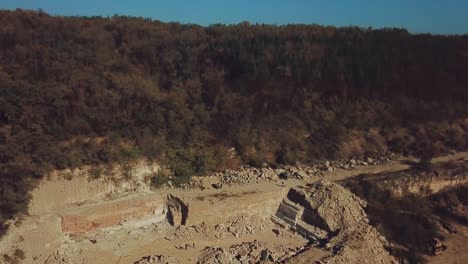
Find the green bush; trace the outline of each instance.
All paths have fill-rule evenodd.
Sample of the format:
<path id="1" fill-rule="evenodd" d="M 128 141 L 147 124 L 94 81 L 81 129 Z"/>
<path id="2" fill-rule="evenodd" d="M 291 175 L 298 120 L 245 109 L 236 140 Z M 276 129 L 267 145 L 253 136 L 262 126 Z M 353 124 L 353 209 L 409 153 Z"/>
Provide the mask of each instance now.
<path id="1" fill-rule="evenodd" d="M 158 188 L 163 186 L 164 184 L 168 182 L 168 177 L 167 177 L 159 172 L 150 178 L 150 182 L 151 186 Z"/>
<path id="2" fill-rule="evenodd" d="M 91 166 L 89 173 L 90 178 L 93 179 L 99 179 L 103 175 L 104 169 L 102 165 L 97 165 L 95 166 Z"/>
<path id="3" fill-rule="evenodd" d="M 257 154 L 252 155 L 248 157 L 248 165 L 254 167 L 259 168 L 263 167 L 266 161 L 265 160 L 261 155 L 257 153 Z"/>
<path id="4" fill-rule="evenodd" d="M 277 162 L 281 164 L 295 164 L 299 159 L 299 154 L 297 150 L 294 150 L 290 148 L 286 147 L 287 148 L 282 148 L 277 154 Z"/>
<path id="5" fill-rule="evenodd" d="M 166 163 L 169 164 L 176 178 L 176 184 L 180 184 L 185 183 L 189 181 L 191 176 L 196 175 L 205 175 L 211 172 L 215 169 L 218 162 L 216 157 L 214 148 L 204 147 L 190 145 L 185 147 L 179 147 L 172 150 L 166 158 Z"/>

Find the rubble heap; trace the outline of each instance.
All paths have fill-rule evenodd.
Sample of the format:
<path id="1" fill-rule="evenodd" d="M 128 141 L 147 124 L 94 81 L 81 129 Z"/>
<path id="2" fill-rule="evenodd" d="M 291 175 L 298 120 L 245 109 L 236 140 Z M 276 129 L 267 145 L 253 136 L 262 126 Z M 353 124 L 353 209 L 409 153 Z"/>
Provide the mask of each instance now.
<path id="1" fill-rule="evenodd" d="M 314 162 L 306 165 L 304 164 L 298 163 L 294 165 L 288 165 L 274 169 L 269 167 L 259 168 L 244 166 L 237 170 L 228 169 L 221 173 L 216 173 L 212 175 L 211 183 L 218 184 L 216 179 L 225 184 L 246 184 L 263 182 L 268 181 L 276 181 L 289 178 L 302 179 L 319 176 L 323 176 L 325 173 L 329 173 L 339 169 L 349 170 L 357 166 L 364 166 L 375 165 L 402 157 L 403 156 L 390 152 L 389 152 L 384 155 L 375 155 L 359 159 L 355 158 L 343 160 L 337 160 L 329 161 L 327 160 Z M 199 182 L 194 182 L 193 185 L 204 185 Z M 205 188 L 208 186 L 202 186 Z"/>
<path id="2" fill-rule="evenodd" d="M 208 247 L 202 250 L 197 263 L 201 264 L 204 263 L 222 264 L 247 263 L 277 263 L 283 261 L 301 250 L 303 248 L 290 248 L 279 246 L 271 247 L 264 243 L 258 241 L 254 241 L 230 246 L 229 248 L 217 247 Z"/>
<path id="3" fill-rule="evenodd" d="M 229 184 L 242 184 L 255 183 L 267 181 L 274 181 L 278 180 L 278 176 L 274 169 L 270 168 L 255 168 L 246 166 L 239 170 L 232 170 L 228 169 L 224 171 L 225 172 L 218 175 L 224 183 Z"/>
<path id="4" fill-rule="evenodd" d="M 45 264 L 74 264 L 75 262 L 70 259 L 66 254 L 64 250 L 59 249 L 48 257 L 48 258 L 45 262 Z"/>
<path id="5" fill-rule="evenodd" d="M 217 239 L 223 239 L 227 237 L 239 237 L 250 234 L 254 234 L 265 229 L 265 225 L 264 220 L 257 217 L 251 216 L 244 215 L 237 217 L 232 217 L 229 221 L 215 225 L 209 225 L 203 222 L 203 223 L 190 226 L 178 226 L 175 230 L 174 235 L 166 238 L 166 240 L 171 240 L 175 239 L 186 240 L 191 238 L 197 234 L 208 238 Z"/>
<path id="6" fill-rule="evenodd" d="M 338 184 L 323 180 L 320 180 L 312 184 L 291 189 L 288 194 L 288 199 L 301 205 L 305 208 L 304 220 L 314 217 L 314 219 L 309 220 L 313 222 L 316 218 L 320 219 L 320 222 L 315 221 L 315 225 L 328 231 L 335 232 L 344 228 L 355 227 L 363 223 L 368 224 L 368 219 L 363 209 L 367 204 L 355 195 Z M 315 215 L 307 215 L 311 213 Z"/>
<path id="7" fill-rule="evenodd" d="M 283 179 L 302 179 L 309 178 L 315 176 L 321 175 L 323 171 L 327 171 L 327 167 L 317 164 L 312 166 L 306 165 L 298 164 L 294 166 L 286 166 L 283 168 L 274 169 L 272 168 L 257 168 L 245 166 L 238 170 L 232 170 L 228 169 L 221 173 L 216 174 L 215 176 L 219 177 L 223 183 L 230 184 L 243 184 L 256 183 L 268 181 L 277 181 Z"/>
<path id="8" fill-rule="evenodd" d="M 163 255 L 150 255 L 152 256 L 147 256 L 142 258 L 141 260 L 134 262 L 134 264 L 174 264 L 179 263 L 177 260 L 171 257 L 167 257 Z"/>
<path id="9" fill-rule="evenodd" d="M 380 236 L 375 228 L 369 225 L 369 221 L 363 209 L 367 205 L 363 201 L 349 191 L 337 184 L 323 180 L 304 186 L 293 188 L 289 191 L 287 198 L 298 206 L 303 207 L 303 212 L 299 219 L 308 225 L 312 225 L 329 232 L 330 239 L 326 241 L 324 249 L 330 251 L 329 255 L 317 261 L 320 263 L 392 263 L 394 260 L 384 248 L 383 243 L 384 237 Z M 288 260 L 289 263 L 295 263 L 303 261 L 301 254 Z"/>
<path id="10" fill-rule="evenodd" d="M 245 215 L 240 216 L 242 217 L 237 217 L 232 219 L 224 224 L 219 224 L 214 226 L 215 232 L 215 238 L 225 238 L 227 234 L 237 237 L 244 235 L 250 234 L 254 234 L 260 230 L 264 230 L 264 225 L 262 224 L 262 220 L 255 217 L 249 217 Z"/>

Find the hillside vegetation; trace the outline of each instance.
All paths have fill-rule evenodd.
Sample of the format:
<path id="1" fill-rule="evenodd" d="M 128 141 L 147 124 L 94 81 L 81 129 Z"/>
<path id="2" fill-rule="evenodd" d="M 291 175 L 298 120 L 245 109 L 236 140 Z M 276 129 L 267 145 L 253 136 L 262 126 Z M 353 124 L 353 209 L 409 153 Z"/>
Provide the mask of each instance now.
<path id="1" fill-rule="evenodd" d="M 417 154 L 430 148 L 433 153 L 466 148 L 468 144 L 468 74 L 468 36 L 447 36 L 413 35 L 402 29 L 385 29 L 339 28 L 314 25 L 213 25 L 208 27 L 155 21 L 149 19 L 115 16 L 110 18 L 92 17 L 54 17 L 41 12 L 17 10 L 0 12 L 0 180 L 0 220 L 7 219 L 25 210 L 29 191 L 34 181 L 53 169 L 75 168 L 80 166 L 123 162 L 144 157 L 171 166 L 179 182 L 184 182 L 193 174 L 202 174 L 243 163 L 254 165 L 305 162 L 320 158 L 341 158 L 391 150 Z M 237 155 L 231 157 L 230 148 L 235 148 Z"/>

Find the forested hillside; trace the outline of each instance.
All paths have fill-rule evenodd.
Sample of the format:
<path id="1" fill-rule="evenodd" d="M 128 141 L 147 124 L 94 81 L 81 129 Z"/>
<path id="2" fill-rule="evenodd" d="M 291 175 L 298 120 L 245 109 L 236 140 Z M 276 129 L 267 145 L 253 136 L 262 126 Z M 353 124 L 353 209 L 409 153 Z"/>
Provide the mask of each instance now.
<path id="1" fill-rule="evenodd" d="M 5 219 L 23 210 L 31 179 L 38 178 L 53 169 L 73 168 L 89 164 L 106 164 L 146 157 L 171 166 L 180 183 L 193 174 L 201 174 L 242 163 L 254 165 L 290 163 L 321 158 L 340 158 L 390 150 L 417 154 L 430 148 L 433 153 L 468 148 L 468 123 L 462 120 L 468 116 L 468 36 L 413 35 L 402 29 L 385 29 L 339 28 L 314 25 L 214 25 L 207 27 L 153 21 L 149 19 L 125 17 L 54 17 L 41 12 L 17 11 L 0 11 L 0 156 L 1 219 Z M 229 158 L 229 148 L 235 148 L 237 156 Z"/>

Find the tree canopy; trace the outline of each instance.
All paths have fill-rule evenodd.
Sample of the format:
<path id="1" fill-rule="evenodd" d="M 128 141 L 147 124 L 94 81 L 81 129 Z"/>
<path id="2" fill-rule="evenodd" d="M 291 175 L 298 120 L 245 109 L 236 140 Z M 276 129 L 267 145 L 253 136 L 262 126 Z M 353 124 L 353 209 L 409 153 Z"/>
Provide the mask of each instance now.
<path id="1" fill-rule="evenodd" d="M 467 118 L 468 108 L 468 36 L 449 36 L 413 35 L 402 29 L 367 29 L 352 27 L 339 28 L 314 25 L 281 25 L 247 24 L 202 26 L 154 21 L 150 19 L 118 16 L 110 17 L 66 17 L 50 16 L 41 11 L 0 11 L 0 159 L 1 195 L 20 204 L 27 196 L 27 179 L 41 176 L 52 169 L 74 168 L 87 164 L 100 164 L 143 157 L 162 160 L 170 156 L 169 166 L 177 167 L 181 174 L 205 173 L 225 167 L 223 151 L 232 147 L 236 149 L 240 160 L 251 164 L 305 161 L 323 157 L 334 158 L 388 149 L 399 151 L 417 151 L 417 138 L 424 137 L 439 143 L 440 148 L 465 148 L 467 127 L 454 125 L 454 120 Z M 365 140 L 360 150 L 344 151 L 344 144 L 351 142 L 356 135 Z M 9 217 L 21 209 L 1 203 L 2 218 Z"/>

